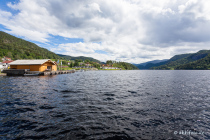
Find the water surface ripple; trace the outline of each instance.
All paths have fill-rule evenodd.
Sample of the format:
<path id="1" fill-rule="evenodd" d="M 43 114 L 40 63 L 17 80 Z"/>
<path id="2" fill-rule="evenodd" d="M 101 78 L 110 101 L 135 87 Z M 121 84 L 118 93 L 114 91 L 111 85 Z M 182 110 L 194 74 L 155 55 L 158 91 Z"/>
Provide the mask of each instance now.
<path id="1" fill-rule="evenodd" d="M 71 139 L 75 140 L 79 139 L 90 140 L 116 140 L 165 139 L 210 139 L 210 86 L 209 71 L 146 71 L 100 71 L 78 72 L 73 74 L 35 77 L 8 77 L 4 76 L 0 77 L 0 139 L 6 140 L 11 139 Z M 197 134 L 191 135 L 178 133 L 183 131 L 202 132 L 202 134 Z"/>

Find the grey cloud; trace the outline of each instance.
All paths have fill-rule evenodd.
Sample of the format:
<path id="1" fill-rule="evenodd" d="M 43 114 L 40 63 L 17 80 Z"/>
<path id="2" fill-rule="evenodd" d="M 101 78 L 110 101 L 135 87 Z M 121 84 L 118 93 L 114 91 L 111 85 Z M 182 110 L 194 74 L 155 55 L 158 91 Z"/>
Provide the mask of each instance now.
<path id="1" fill-rule="evenodd" d="M 210 21 L 203 18 L 196 18 L 196 14 L 189 12 L 188 11 L 195 6 L 193 5 L 189 7 L 188 6 L 184 13 L 177 13 L 177 10 L 175 14 L 169 13 L 165 15 L 161 14 L 154 16 L 150 13 L 149 15 L 148 13 L 143 15 L 143 18 L 145 22 L 146 25 L 147 23 L 147 30 L 146 35 L 147 33 L 147 39 L 141 41 L 142 43 L 147 44 L 154 45 L 152 44 L 158 45 L 162 45 L 162 47 L 167 47 L 171 45 L 174 45 L 181 42 L 206 42 L 210 41 L 210 29 L 209 24 L 210 26 Z M 200 11 L 202 8 L 202 6 L 200 6 Z"/>
<path id="2" fill-rule="evenodd" d="M 81 38 L 85 41 L 83 45 L 90 49 L 95 50 L 87 43 L 94 42 L 101 42 L 100 46 L 102 51 L 108 51 L 106 58 L 112 57 L 113 58 L 124 60 L 128 58 L 130 62 L 135 61 L 140 61 L 144 59 L 164 59 L 170 57 L 171 52 L 182 52 L 189 51 L 190 49 L 189 45 L 193 45 L 191 50 L 197 50 L 203 48 L 207 48 L 205 44 L 206 42 L 210 41 L 210 20 L 204 17 L 209 14 L 208 10 L 207 15 L 203 9 L 203 0 L 197 1 L 197 3 L 187 0 L 180 1 L 172 0 L 174 1 L 163 0 L 159 1 L 153 0 L 150 1 L 144 0 L 130 2 L 133 0 L 116 0 L 112 1 L 100 0 L 48 0 L 43 1 L 37 0 L 30 1 L 26 0 L 21 0 L 18 4 L 10 5 L 21 12 L 8 17 L 3 13 L 0 14 L 0 23 L 4 25 L 14 33 L 23 36 L 28 36 L 32 40 L 36 39 L 36 41 L 47 42 L 50 35 L 57 35 L 68 38 Z M 199 49 L 195 44 L 201 42 L 205 42 Z M 78 55 L 82 55 L 81 50 L 74 50 Z M 70 54 L 72 46 L 66 46 Z M 180 46 L 184 48 L 184 50 L 180 50 Z M 182 5 L 181 9 L 180 11 L 180 5 Z M 198 13 L 202 15 L 199 17 Z M 187 4 L 186 2 L 192 2 Z M 203 17 L 202 14 L 206 14 Z M 102 57 L 98 55 L 99 58 Z"/>
<path id="3" fill-rule="evenodd" d="M 72 0 L 60 1 L 55 0 L 48 2 L 47 7 L 47 8 L 50 14 L 61 20 L 64 24 L 66 23 L 68 27 L 79 28 L 84 27 L 88 27 L 90 23 L 89 21 L 95 17 L 97 16 L 101 16 L 102 14 L 98 11 L 93 11 L 89 5 L 90 3 L 91 5 L 91 1 L 81 0 Z"/>

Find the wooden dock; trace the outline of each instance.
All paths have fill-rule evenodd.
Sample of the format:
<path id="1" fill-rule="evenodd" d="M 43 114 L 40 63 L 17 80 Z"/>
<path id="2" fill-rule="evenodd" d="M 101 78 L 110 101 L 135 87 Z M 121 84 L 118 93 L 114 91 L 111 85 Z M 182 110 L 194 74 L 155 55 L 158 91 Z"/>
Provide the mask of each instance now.
<path id="1" fill-rule="evenodd" d="M 74 69 L 72 70 L 56 71 L 46 71 L 42 72 L 36 71 L 29 71 L 26 69 L 10 69 L 6 70 L 2 70 L 4 71 L 1 73 L 6 73 L 8 77 L 9 76 L 33 76 L 38 75 L 38 76 L 42 75 L 43 76 L 50 75 L 65 74 L 74 73 L 75 71 Z"/>

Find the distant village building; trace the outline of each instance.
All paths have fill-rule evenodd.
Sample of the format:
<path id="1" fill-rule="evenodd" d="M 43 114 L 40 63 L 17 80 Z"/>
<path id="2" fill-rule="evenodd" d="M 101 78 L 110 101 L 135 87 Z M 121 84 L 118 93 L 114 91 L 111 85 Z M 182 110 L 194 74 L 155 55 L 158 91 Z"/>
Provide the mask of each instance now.
<path id="1" fill-rule="evenodd" d="M 100 68 L 105 69 L 121 69 L 117 67 L 113 67 L 113 65 L 103 64 L 103 66 L 102 64 Z"/>
<path id="2" fill-rule="evenodd" d="M 2 59 L 3 62 L 1 62 L 0 67 L 0 69 L 7 69 L 9 67 L 9 63 L 13 62 L 13 60 L 11 58 L 4 56 Z"/>
<path id="3" fill-rule="evenodd" d="M 39 72 L 48 71 L 57 71 L 57 64 L 49 59 L 39 59 L 35 60 L 17 60 L 10 63 L 10 69 L 29 69 L 31 71 L 41 71 Z"/>
<path id="4" fill-rule="evenodd" d="M 4 56 L 2 59 L 2 61 L 11 61 L 12 59 L 8 57 Z"/>
<path id="5" fill-rule="evenodd" d="M 78 64 L 81 66 L 85 64 L 82 62 Z"/>
<path id="6" fill-rule="evenodd" d="M 88 67 L 92 65 L 88 62 L 89 63 L 87 63 L 84 65 Z"/>

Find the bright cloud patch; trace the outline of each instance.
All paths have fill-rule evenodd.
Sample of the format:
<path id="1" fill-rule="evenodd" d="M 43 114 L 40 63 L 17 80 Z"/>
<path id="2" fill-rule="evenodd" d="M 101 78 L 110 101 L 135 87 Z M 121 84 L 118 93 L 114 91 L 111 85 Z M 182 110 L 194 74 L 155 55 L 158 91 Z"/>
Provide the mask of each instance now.
<path id="1" fill-rule="evenodd" d="M 29 40 L 52 44 L 53 40 L 50 36 L 60 36 L 67 40 L 73 38 L 79 38 L 83 40 L 83 42 L 62 42 L 62 40 L 54 42 L 54 46 L 49 46 L 53 52 L 76 56 L 86 56 L 93 57 L 102 61 L 106 61 L 108 59 L 138 63 L 156 59 L 166 59 L 178 53 L 194 52 L 203 49 L 209 49 L 208 45 L 210 40 L 210 11 L 208 7 L 210 3 L 205 0 L 185 0 L 181 1 L 173 0 L 170 1 L 166 0 L 116 0 L 112 1 L 100 0 L 79 0 L 47 0 L 43 1 L 37 0 L 22 0 L 17 3 L 8 3 L 7 6 L 11 9 L 3 12 L 0 8 L 0 24 L 4 25 L 10 31 L 6 31 L 12 34 L 17 35 Z M 17 10 L 17 13 L 13 15 L 10 10 Z"/>

